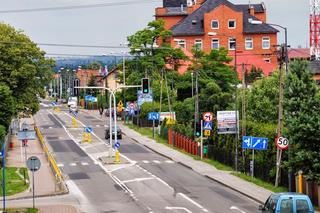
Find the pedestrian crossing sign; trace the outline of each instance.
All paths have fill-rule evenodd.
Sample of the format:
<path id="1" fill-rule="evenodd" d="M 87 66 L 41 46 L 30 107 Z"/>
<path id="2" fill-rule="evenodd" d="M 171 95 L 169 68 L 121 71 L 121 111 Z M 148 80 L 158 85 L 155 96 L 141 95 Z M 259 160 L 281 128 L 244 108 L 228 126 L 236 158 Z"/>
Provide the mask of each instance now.
<path id="1" fill-rule="evenodd" d="M 203 129 L 206 130 L 212 130 L 212 122 L 206 122 L 206 120 L 203 124 Z"/>

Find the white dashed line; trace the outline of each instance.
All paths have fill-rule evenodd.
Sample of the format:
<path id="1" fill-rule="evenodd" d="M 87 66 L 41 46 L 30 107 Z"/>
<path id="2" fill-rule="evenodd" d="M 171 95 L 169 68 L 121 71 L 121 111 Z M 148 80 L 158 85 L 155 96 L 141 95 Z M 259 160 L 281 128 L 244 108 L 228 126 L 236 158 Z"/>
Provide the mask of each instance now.
<path id="1" fill-rule="evenodd" d="M 96 127 L 100 127 L 100 125 L 96 125 Z"/>
<path id="2" fill-rule="evenodd" d="M 57 164 L 58 167 L 64 167 L 64 164 Z"/>
<path id="3" fill-rule="evenodd" d="M 164 162 L 171 164 L 173 164 L 175 162 L 171 160 L 167 160 Z"/>
<path id="4" fill-rule="evenodd" d="M 86 166 L 90 164 L 86 162 L 81 162 L 81 165 Z"/>
<path id="5" fill-rule="evenodd" d="M 142 162 L 146 164 L 150 163 L 149 162 L 148 160 L 143 160 Z"/>
<path id="6" fill-rule="evenodd" d="M 78 164 L 74 163 L 70 163 L 69 166 L 76 166 Z"/>
<path id="7" fill-rule="evenodd" d="M 161 162 L 157 160 L 153 160 L 154 163 L 158 164 L 162 163 Z"/>

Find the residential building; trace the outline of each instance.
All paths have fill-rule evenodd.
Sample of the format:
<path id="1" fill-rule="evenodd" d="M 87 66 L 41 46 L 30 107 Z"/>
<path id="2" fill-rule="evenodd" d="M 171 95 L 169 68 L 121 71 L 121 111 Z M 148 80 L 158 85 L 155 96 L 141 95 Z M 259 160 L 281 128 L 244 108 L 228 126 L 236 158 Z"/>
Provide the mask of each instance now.
<path id="1" fill-rule="evenodd" d="M 277 42 L 277 36 L 278 30 L 267 24 L 266 23 L 266 9 L 264 4 L 243 4 L 239 5 L 233 4 L 226 0 L 163 0 L 163 7 L 156 8 L 155 13 L 156 19 L 163 19 L 165 22 L 165 28 L 172 30 L 172 35 L 168 40 L 172 46 L 178 45 L 182 48 L 190 52 L 194 45 L 208 53 L 213 49 L 217 49 L 221 47 L 226 47 L 229 51 L 229 55 L 233 57 L 237 54 L 237 63 L 238 76 L 241 76 L 241 64 L 247 63 L 263 69 L 266 76 L 277 67 L 277 55 L 275 54 Z M 262 24 L 252 24 L 251 20 L 262 21 Z M 246 56 L 250 56 L 250 60 L 246 60 Z"/>
<path id="2" fill-rule="evenodd" d="M 118 87 L 122 85 L 120 82 L 119 73 L 120 73 L 123 71 L 118 69 L 117 67 L 113 69 L 104 76 L 102 80 L 104 86 L 110 88 L 108 89 L 114 90 Z M 120 91 L 122 90 L 117 90 Z"/>
<path id="3" fill-rule="evenodd" d="M 80 86 L 88 86 L 88 84 L 92 75 L 93 77 L 94 75 L 95 83 L 98 86 L 103 86 L 98 82 L 101 82 L 101 80 L 103 77 L 100 70 L 81 69 L 80 70 L 79 68 L 76 72 L 76 76 L 80 81 Z"/>

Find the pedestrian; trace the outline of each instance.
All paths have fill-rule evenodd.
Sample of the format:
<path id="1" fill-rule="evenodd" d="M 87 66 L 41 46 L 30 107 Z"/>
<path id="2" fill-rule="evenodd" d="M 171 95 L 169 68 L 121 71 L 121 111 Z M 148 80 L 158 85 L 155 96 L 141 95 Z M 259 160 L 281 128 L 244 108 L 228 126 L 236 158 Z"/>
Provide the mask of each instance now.
<path id="1" fill-rule="evenodd" d="M 99 112 L 102 120 L 103 110 L 104 112 L 103 106 L 100 106 L 99 108 Z"/>

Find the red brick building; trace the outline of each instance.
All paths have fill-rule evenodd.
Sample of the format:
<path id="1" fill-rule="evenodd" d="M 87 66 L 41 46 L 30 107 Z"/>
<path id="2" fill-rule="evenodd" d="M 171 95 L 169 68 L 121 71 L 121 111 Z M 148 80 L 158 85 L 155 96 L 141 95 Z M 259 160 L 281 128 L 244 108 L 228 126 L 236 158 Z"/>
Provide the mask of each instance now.
<path id="1" fill-rule="evenodd" d="M 241 63 L 249 63 L 264 70 L 266 76 L 277 67 L 277 57 L 275 53 L 277 42 L 277 36 L 278 30 L 267 24 L 266 23 L 266 9 L 264 4 L 237 5 L 233 4 L 226 0 L 163 0 L 163 7 L 156 8 L 155 13 L 156 19 L 165 19 L 165 28 L 172 30 L 172 36 L 169 41 L 173 47 L 178 45 L 190 52 L 193 46 L 196 45 L 204 51 L 208 53 L 213 49 L 217 49 L 220 47 L 228 48 L 230 56 L 234 56 L 236 48 L 238 72 L 241 72 Z M 262 21 L 262 24 L 252 24 L 250 20 Z M 247 60 L 246 56 L 250 56 L 250 61 Z"/>
<path id="2" fill-rule="evenodd" d="M 94 76 L 96 85 L 98 86 L 102 86 L 101 81 L 101 80 L 103 77 L 100 70 L 94 70 L 82 69 L 78 69 L 76 73 L 76 77 L 80 80 L 80 86 L 87 86 L 90 80 L 91 76 Z"/>

